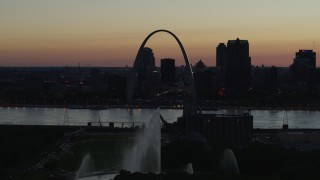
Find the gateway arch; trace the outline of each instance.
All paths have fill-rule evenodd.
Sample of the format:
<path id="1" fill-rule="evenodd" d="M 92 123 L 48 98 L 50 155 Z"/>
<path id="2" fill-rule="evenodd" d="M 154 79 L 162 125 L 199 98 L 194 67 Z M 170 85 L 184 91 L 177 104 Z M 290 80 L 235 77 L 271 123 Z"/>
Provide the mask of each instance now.
<path id="1" fill-rule="evenodd" d="M 127 87 L 127 100 L 130 101 L 132 100 L 134 88 L 134 84 L 137 72 L 137 64 L 139 56 L 139 54 L 142 54 L 143 49 L 150 38 L 155 34 L 160 32 L 164 32 L 167 33 L 173 37 L 176 41 L 178 43 L 183 55 L 185 62 L 186 69 L 187 73 L 187 79 L 190 83 L 189 89 L 194 99 L 196 99 L 196 94 L 194 80 L 191 66 L 186 52 L 181 42 L 177 36 L 173 33 L 167 30 L 163 29 L 159 29 L 159 30 L 154 31 L 147 36 L 144 40 L 140 47 L 136 56 L 133 68 L 129 75 Z"/>

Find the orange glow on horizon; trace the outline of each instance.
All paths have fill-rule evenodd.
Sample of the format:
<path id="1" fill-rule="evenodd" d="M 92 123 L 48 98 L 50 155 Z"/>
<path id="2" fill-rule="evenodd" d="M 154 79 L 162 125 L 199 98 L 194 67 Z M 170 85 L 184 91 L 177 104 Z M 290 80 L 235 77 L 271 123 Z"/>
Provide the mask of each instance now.
<path id="1" fill-rule="evenodd" d="M 146 0 L 130 1 L 89 1 L 85 0 L 55 1 L 47 1 L 33 0 L 23 1 L 1 0 L 0 5 L 0 66 L 61 66 L 79 64 L 89 64 L 99 66 L 132 66 L 139 46 L 147 35 L 156 29 L 168 29 L 177 35 L 182 42 L 189 56 L 191 63 L 194 64 L 200 59 L 209 66 L 214 66 L 216 46 L 221 42 L 227 43 L 228 40 L 238 38 L 248 40 L 250 44 L 250 53 L 253 65 L 280 66 L 289 66 L 292 62 L 296 51 L 300 49 L 313 49 L 318 52 L 320 41 L 320 26 L 318 22 L 320 13 L 317 9 L 320 5 L 320 1 L 312 0 L 301 1 L 295 0 L 289 2 L 272 0 L 266 1 L 253 1 L 247 0 L 239 1 L 186 1 L 181 7 L 181 2 L 164 0 L 155 2 Z M 183 65 L 182 55 L 178 46 L 172 37 L 160 33 L 150 39 L 147 45 L 153 49 L 158 65 L 161 58 L 169 57 L 177 60 L 177 65 Z"/>

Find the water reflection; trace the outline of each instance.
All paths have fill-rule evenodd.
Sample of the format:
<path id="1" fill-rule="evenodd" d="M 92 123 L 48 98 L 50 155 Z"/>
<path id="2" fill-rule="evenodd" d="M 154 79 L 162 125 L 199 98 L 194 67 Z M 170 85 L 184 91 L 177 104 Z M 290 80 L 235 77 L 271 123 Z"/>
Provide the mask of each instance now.
<path id="1" fill-rule="evenodd" d="M 63 125 L 65 113 L 64 108 L 40 108 L 18 107 L 11 108 L 9 107 L 0 107 L 0 124 L 19 124 L 42 125 Z M 103 123 L 103 121 L 126 122 L 133 122 L 137 121 L 142 122 L 149 120 L 152 116 L 154 109 L 118 109 L 98 110 L 76 109 L 68 109 L 69 125 L 87 125 L 87 122 L 99 122 L 99 117 Z M 291 110 L 287 112 L 289 128 L 320 128 L 320 111 L 305 111 L 301 110 L 297 111 Z M 285 112 L 284 110 L 252 110 L 251 113 L 254 118 L 254 128 L 281 128 Z M 161 109 L 160 112 L 165 119 L 169 122 L 173 122 L 182 115 L 182 110 L 176 109 Z M 232 114 L 236 114 L 241 115 L 247 112 L 246 110 L 227 110 L 223 109 L 216 111 L 206 111 L 203 113 Z"/>

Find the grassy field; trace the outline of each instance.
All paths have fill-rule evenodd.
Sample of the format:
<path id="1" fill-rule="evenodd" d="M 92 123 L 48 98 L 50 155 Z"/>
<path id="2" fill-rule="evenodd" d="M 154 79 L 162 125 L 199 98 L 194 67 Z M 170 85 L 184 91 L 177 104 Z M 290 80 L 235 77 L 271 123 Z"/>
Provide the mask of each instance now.
<path id="1" fill-rule="evenodd" d="M 14 173 L 14 170 L 10 171 L 9 172 L 8 168 L 2 170 L 6 170 L 6 174 L 15 174 L 11 179 L 18 180 L 35 180 L 39 179 L 43 180 L 50 179 L 74 179 L 72 178 L 78 170 L 84 158 L 88 154 L 90 154 L 91 159 L 88 163 L 92 172 L 109 169 L 114 170 L 119 170 L 121 166 L 123 154 L 124 154 L 126 149 L 130 148 L 133 144 L 134 138 L 132 135 L 126 134 L 94 134 L 86 134 L 72 142 L 73 146 L 61 158 L 57 160 L 51 161 L 45 165 L 43 169 L 33 170 L 25 170 L 18 173 Z M 47 154 L 58 150 L 61 144 L 62 133 L 58 131 L 59 138 L 52 140 L 50 144 L 55 144 L 54 142 L 59 139 L 59 143 L 46 149 Z M 30 152 L 33 144 L 26 142 L 29 146 Z M 35 164 L 30 163 L 30 167 Z M 21 152 L 23 152 L 23 148 L 21 148 Z M 38 143 L 37 140 L 34 144 Z M 36 131 L 34 134 L 38 134 Z M 36 137 L 42 137 L 40 135 Z"/>
<path id="2" fill-rule="evenodd" d="M 74 146 L 71 150 L 71 153 L 66 154 L 58 163 L 59 167 L 65 170 L 74 172 L 78 170 L 84 157 L 88 154 L 90 154 L 91 160 L 90 165 L 93 171 L 96 171 L 110 169 L 114 169 L 118 170 L 121 166 L 122 158 L 124 153 L 126 148 L 127 150 L 133 143 L 133 139 L 127 136 L 121 135 L 111 135 L 109 136 L 92 136 L 84 137 L 77 141 Z"/>

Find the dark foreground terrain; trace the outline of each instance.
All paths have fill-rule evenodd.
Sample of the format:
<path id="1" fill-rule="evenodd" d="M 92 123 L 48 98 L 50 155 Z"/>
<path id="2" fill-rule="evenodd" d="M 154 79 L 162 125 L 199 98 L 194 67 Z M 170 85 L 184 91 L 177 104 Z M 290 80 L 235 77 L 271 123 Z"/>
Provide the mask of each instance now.
<path id="1" fill-rule="evenodd" d="M 121 130 L 115 131 L 106 129 L 102 130 L 98 128 L 89 130 L 84 127 L 42 126 L 30 126 L 2 125 L 0 128 L 0 141 L 1 145 L 0 152 L 0 179 L 73 179 L 82 159 L 86 154 L 90 153 L 95 162 L 95 171 L 111 168 L 121 156 L 122 152 L 121 149 L 132 144 L 132 136 L 135 132 L 130 130 L 122 131 Z M 270 145 L 254 142 L 246 147 L 229 147 L 225 145 L 206 145 L 196 142 L 192 142 L 177 140 L 162 146 L 162 174 L 144 173 L 133 173 L 125 171 L 120 171 L 118 176 L 114 178 L 119 180 L 152 179 L 176 180 L 181 179 L 191 180 L 202 179 L 269 179 L 290 180 L 301 179 L 319 179 L 320 175 L 320 150 L 314 150 L 304 151 L 284 148 L 278 145 Z M 240 171 L 240 175 L 225 174 L 220 165 L 223 151 L 227 148 L 231 148 L 235 155 Z M 192 162 L 194 174 L 189 174 L 182 172 L 184 166 Z M 103 160 L 108 158 L 108 162 Z"/>

